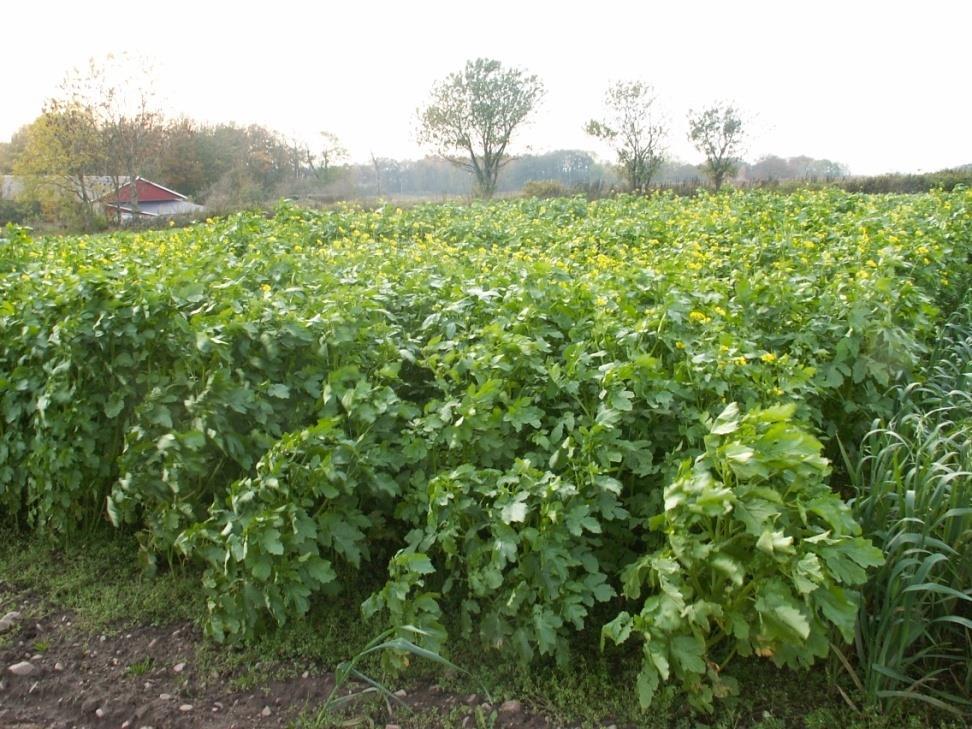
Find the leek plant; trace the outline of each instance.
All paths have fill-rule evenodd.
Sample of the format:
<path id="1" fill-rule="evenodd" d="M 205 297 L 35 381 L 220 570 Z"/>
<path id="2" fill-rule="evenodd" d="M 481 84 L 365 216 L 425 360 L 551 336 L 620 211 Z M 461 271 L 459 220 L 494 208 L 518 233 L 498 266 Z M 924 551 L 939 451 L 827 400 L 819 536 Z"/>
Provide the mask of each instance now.
<path id="1" fill-rule="evenodd" d="M 917 700 L 954 713 L 966 713 L 972 708 L 972 312 L 966 307 L 946 327 L 936 345 L 925 383 L 903 389 L 900 413 L 885 426 L 873 429 L 864 439 L 859 460 L 847 466 L 856 495 L 852 506 L 865 534 L 885 552 L 885 564 L 873 572 L 866 587 L 856 635 L 857 669 L 851 669 L 853 678 L 868 700 L 884 705 L 904 700 Z"/>

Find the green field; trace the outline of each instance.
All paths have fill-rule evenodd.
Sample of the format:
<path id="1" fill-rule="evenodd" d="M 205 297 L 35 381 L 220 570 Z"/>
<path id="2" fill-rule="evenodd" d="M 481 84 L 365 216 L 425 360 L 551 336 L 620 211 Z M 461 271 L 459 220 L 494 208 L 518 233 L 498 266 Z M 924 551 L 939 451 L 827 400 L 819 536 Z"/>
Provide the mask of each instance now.
<path id="1" fill-rule="evenodd" d="M 251 640 L 362 580 L 371 585 L 363 613 L 438 652 L 467 639 L 528 662 L 549 658 L 567 666 L 585 636 L 601 637 L 606 655 L 637 655 L 640 668 L 627 689 L 647 707 L 663 684 L 674 684 L 702 711 L 737 693 L 733 659 L 753 656 L 796 669 L 827 658 L 833 645 L 864 675 L 852 644 L 870 574 L 893 556 L 887 526 L 903 514 L 861 511 L 874 423 L 895 423 L 911 383 L 927 381 L 944 356 L 942 328 L 967 314 L 972 273 L 972 191 L 872 197 L 830 190 L 782 195 L 763 192 L 509 202 L 314 212 L 282 205 L 273 216 L 246 214 L 170 231 L 33 239 L 25 229 L 7 228 L 0 246 L 0 515 L 10 528 L 66 540 L 76 550 L 106 520 L 137 537 L 148 570 L 186 562 L 200 574 L 208 605 L 207 632 L 219 641 Z M 971 511 L 967 473 L 935 497 L 955 502 L 945 518 L 955 572 L 948 578 L 947 633 L 909 644 L 915 649 L 957 636 L 949 653 L 969 653 Z M 948 669 L 921 687 L 935 702 L 969 689 L 969 675 Z M 389 653 L 386 667 L 404 666 L 404 656 Z M 937 580 L 931 565 L 917 585 Z M 911 666 L 929 672 L 936 658 Z"/>

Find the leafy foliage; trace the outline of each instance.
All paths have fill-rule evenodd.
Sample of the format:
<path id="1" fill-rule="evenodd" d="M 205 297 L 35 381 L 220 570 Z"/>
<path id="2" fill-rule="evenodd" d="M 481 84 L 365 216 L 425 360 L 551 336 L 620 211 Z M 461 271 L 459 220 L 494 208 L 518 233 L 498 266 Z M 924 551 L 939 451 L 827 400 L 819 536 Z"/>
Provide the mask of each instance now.
<path id="1" fill-rule="evenodd" d="M 737 109 L 729 104 L 719 104 L 700 110 L 692 110 L 689 114 L 689 139 L 693 144 L 705 157 L 705 170 L 711 178 L 716 190 L 720 189 L 727 176 L 733 174 L 738 165 L 738 156 L 743 139 L 743 121 Z"/>
<path id="2" fill-rule="evenodd" d="M 433 88 L 429 105 L 420 111 L 420 141 L 428 144 L 450 161 L 472 171 L 482 197 L 491 197 L 495 191 L 499 168 L 508 161 L 507 150 L 515 130 L 523 124 L 543 96 L 543 86 L 538 77 L 517 69 L 506 69 L 496 60 L 480 58 L 468 61 L 461 72 L 451 74 Z"/>
<path id="3" fill-rule="evenodd" d="M 663 163 L 663 141 L 667 131 L 652 109 L 655 104 L 654 89 L 648 84 L 640 81 L 614 83 L 605 94 L 605 105 L 609 112 L 609 118 L 602 120 L 590 120 L 584 130 L 590 135 L 610 142 L 616 149 L 619 167 L 632 190 L 638 191 L 646 188 Z"/>
<path id="4" fill-rule="evenodd" d="M 635 633 L 645 639 L 645 661 L 637 683 L 642 705 L 648 706 L 660 680 L 675 675 L 689 688 L 693 702 L 707 709 L 713 697 L 724 696 L 734 686 L 720 674 L 731 654 L 767 656 L 779 665 L 804 666 L 827 654 L 829 626 L 835 626 L 846 641 L 852 639 L 859 594 L 846 588 L 864 583 L 867 568 L 883 563 L 882 553 L 862 537 L 849 509 L 825 483 L 829 471 L 820 442 L 791 422 L 793 405 L 756 410 L 742 417 L 733 403 L 712 422 L 702 455 L 681 464 L 677 478 L 664 489 L 664 512 L 649 520 L 650 527 L 665 534 L 661 548 L 627 565 L 621 575 L 626 597 L 637 601 L 646 586 L 651 590 L 640 611 L 633 616 L 624 611 L 604 628 L 603 635 L 621 643 Z"/>
<path id="5" fill-rule="evenodd" d="M 849 639 L 858 586 L 878 558 L 827 483 L 836 434 L 851 444 L 899 406 L 888 385 L 912 378 L 943 316 L 968 291 L 972 201 L 969 192 L 874 198 L 829 191 L 781 197 L 763 193 L 615 199 L 591 203 L 576 199 L 318 213 L 282 205 L 273 217 L 241 215 L 181 230 L 33 240 L 25 229 L 8 227 L 0 245 L 0 512 L 7 522 L 69 539 L 105 518 L 138 534 L 145 563 L 181 557 L 203 565 L 210 634 L 224 640 L 246 639 L 269 625 L 299 618 L 314 600 L 329 598 L 353 570 L 387 571 L 387 581 L 362 606 L 427 651 L 446 650 L 445 613 L 457 615 L 460 631 L 529 659 L 537 654 L 567 661 L 577 631 L 602 629 L 617 642 L 642 638 L 648 651 L 638 690 L 647 702 L 661 679 L 675 677 L 702 707 L 733 688 L 722 668 L 733 653 L 755 652 L 787 665 L 805 665 L 826 652 L 830 634 Z M 401 666 L 405 656 L 392 650 L 382 659 Z"/>

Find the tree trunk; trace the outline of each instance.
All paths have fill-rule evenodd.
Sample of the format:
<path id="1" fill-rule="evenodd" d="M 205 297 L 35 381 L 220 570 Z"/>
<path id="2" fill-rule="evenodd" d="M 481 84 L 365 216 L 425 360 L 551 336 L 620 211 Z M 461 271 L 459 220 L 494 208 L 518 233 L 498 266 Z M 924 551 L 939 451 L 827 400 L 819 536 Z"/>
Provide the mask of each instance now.
<path id="1" fill-rule="evenodd" d="M 486 199 L 490 199 L 494 196 L 496 187 L 496 173 L 494 172 L 484 171 L 478 182 L 479 186 L 480 196 Z"/>
<path id="2" fill-rule="evenodd" d="M 111 177 L 114 193 L 115 209 L 114 207 L 115 223 L 117 226 L 121 226 L 120 191 L 121 187 L 119 178 L 116 171 Z"/>
<path id="3" fill-rule="evenodd" d="M 140 210 L 139 205 L 137 185 L 137 175 L 133 164 L 129 169 L 130 201 L 132 211 L 133 221 L 136 219 Z"/>

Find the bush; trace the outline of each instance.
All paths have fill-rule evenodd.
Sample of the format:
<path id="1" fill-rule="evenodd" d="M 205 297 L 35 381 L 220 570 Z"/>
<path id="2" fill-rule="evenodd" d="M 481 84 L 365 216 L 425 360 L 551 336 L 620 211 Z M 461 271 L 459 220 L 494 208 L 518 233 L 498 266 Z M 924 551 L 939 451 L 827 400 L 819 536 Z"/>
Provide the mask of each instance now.
<path id="1" fill-rule="evenodd" d="M 565 197 L 571 194 L 567 187 L 559 181 L 555 180 L 532 180 L 524 183 L 521 193 L 523 197 L 531 198 L 546 198 Z"/>
<path id="2" fill-rule="evenodd" d="M 41 209 L 39 204 L 35 202 L 21 202 L 10 200 L 0 199 L 0 227 L 10 224 L 22 225 L 36 220 L 41 215 Z"/>

